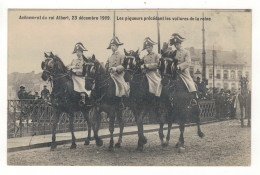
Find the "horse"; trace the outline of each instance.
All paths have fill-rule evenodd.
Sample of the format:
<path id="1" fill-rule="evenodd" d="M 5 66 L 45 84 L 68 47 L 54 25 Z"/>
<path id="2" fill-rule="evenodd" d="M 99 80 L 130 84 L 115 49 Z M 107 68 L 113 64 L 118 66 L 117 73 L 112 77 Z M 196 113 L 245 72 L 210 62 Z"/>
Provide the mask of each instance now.
<path id="1" fill-rule="evenodd" d="M 90 81 L 94 82 L 94 88 L 92 94 L 93 99 L 94 97 L 95 105 L 95 115 L 101 115 L 101 112 L 106 112 L 109 119 L 109 125 L 110 139 L 109 148 L 108 146 L 109 151 L 113 151 L 115 145 L 116 149 L 121 147 L 123 131 L 124 128 L 123 115 L 124 104 L 122 103 L 124 97 L 118 97 L 115 95 L 116 87 L 114 82 L 110 75 L 110 72 L 104 68 L 98 60 L 94 58 L 93 61 L 94 64 L 89 67 L 90 71 L 91 70 L 89 74 L 87 74 L 87 78 Z M 116 117 L 119 123 L 120 132 L 119 135 L 118 142 L 114 145 L 114 138 L 113 134 L 114 130 L 114 125 Z"/>
<path id="2" fill-rule="evenodd" d="M 185 150 L 184 141 L 184 137 L 185 123 L 190 122 L 195 122 L 197 125 L 197 133 L 200 138 L 202 138 L 206 135 L 201 131 L 200 126 L 200 116 L 199 118 L 200 110 L 196 100 L 193 99 L 186 86 L 183 81 L 179 75 L 180 72 L 177 68 L 178 60 L 174 58 L 173 52 L 164 52 L 162 49 L 162 57 L 159 62 L 159 70 L 161 74 L 162 78 L 162 84 L 163 86 L 161 98 L 163 98 L 162 103 L 165 107 L 166 111 L 164 113 L 160 118 L 160 124 L 159 135 L 162 145 L 163 146 L 167 146 L 170 138 L 170 132 L 173 121 L 174 122 L 178 123 L 180 132 L 179 140 L 175 146 L 181 152 Z M 168 124 L 168 131 L 166 139 L 166 142 L 163 141 L 164 137 L 163 131 L 163 127 L 165 122 L 169 123 Z"/>
<path id="3" fill-rule="evenodd" d="M 250 127 L 251 127 L 251 93 L 248 89 L 248 79 L 245 77 L 241 77 L 240 79 L 241 93 L 238 94 L 238 96 L 240 107 L 240 111 L 241 117 L 240 119 L 241 123 L 241 127 L 244 127 L 244 118 L 248 119 L 248 123 L 247 126 Z M 245 118 L 244 115 L 244 110 L 245 112 Z"/>
<path id="4" fill-rule="evenodd" d="M 126 74 L 125 78 L 130 84 L 130 92 L 129 96 L 130 100 L 130 104 L 129 106 L 135 117 L 136 122 L 138 130 L 138 145 L 136 150 L 139 151 L 143 151 L 143 146 L 147 143 L 147 139 L 144 135 L 143 128 L 143 121 L 144 117 L 152 111 L 154 112 L 156 116 L 158 116 L 162 108 L 159 98 L 149 93 L 149 85 L 145 73 L 141 68 L 141 67 L 144 63 L 144 62 L 139 56 L 139 50 L 135 51 L 131 50 L 127 52 L 125 49 L 124 50 L 126 57 L 125 57 L 123 65 L 125 69 Z"/>
<path id="5" fill-rule="evenodd" d="M 41 78 L 45 81 L 50 81 L 52 85 L 51 100 L 50 99 L 51 105 L 55 110 L 54 115 L 54 119 L 52 127 L 52 135 L 51 150 L 53 150 L 57 147 L 56 138 L 56 130 L 60 115 L 64 112 L 68 114 L 69 118 L 69 127 L 71 132 L 72 138 L 72 143 L 70 149 L 75 149 L 77 146 L 75 142 L 76 140 L 74 133 L 74 112 L 81 111 L 83 115 L 87 122 L 88 128 L 88 136 L 85 142 L 85 146 L 89 144 L 91 136 L 91 126 L 93 127 L 94 137 L 96 141 L 96 146 L 103 146 L 103 141 L 98 137 L 98 132 L 100 121 L 99 117 L 94 118 L 93 115 L 88 115 L 91 110 L 90 97 L 85 98 L 86 104 L 88 105 L 83 105 L 79 104 L 80 98 L 80 93 L 73 90 L 73 85 L 72 74 L 65 66 L 60 58 L 56 55 L 52 55 L 47 58 L 42 62 L 41 67 L 43 71 Z M 83 66 L 84 70 L 83 71 L 83 76 L 86 72 L 86 66 Z"/>

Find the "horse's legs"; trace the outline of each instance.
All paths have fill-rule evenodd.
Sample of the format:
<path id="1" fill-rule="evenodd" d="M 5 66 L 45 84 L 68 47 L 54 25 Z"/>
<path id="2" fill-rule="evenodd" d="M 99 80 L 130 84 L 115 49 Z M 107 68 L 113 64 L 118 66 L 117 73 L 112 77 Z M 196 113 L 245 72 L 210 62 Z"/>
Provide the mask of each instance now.
<path id="1" fill-rule="evenodd" d="M 159 136 L 161 143 L 162 146 L 164 146 L 164 135 L 163 131 L 164 121 L 161 121 L 160 124 L 159 132 Z"/>
<path id="2" fill-rule="evenodd" d="M 109 150 L 113 151 L 111 150 L 113 150 L 114 142 L 113 138 L 114 126 L 115 116 L 115 112 L 110 112 L 109 114 L 108 112 L 109 118 L 109 124 L 110 138 Z"/>
<path id="3" fill-rule="evenodd" d="M 240 105 L 240 109 L 241 117 L 240 122 L 241 120 L 241 127 L 244 127 L 244 106 L 242 105 Z"/>
<path id="4" fill-rule="evenodd" d="M 197 132 L 199 137 L 202 138 L 206 135 L 201 131 L 200 126 L 200 122 L 198 120 L 196 124 L 197 124 Z"/>
<path id="5" fill-rule="evenodd" d="M 95 107 L 91 109 L 89 117 L 91 119 L 88 119 L 92 122 L 90 122 L 92 126 L 94 134 L 94 136 L 96 143 L 97 146 L 102 146 L 103 144 L 103 143 L 102 139 L 99 138 L 98 133 L 101 121 L 101 115 L 99 110 L 97 110 L 97 107 Z"/>
<path id="6" fill-rule="evenodd" d="M 168 131 L 166 139 L 166 147 L 169 143 L 170 137 L 170 134 L 172 126 L 172 122 L 170 120 L 168 123 Z"/>
<path id="7" fill-rule="evenodd" d="M 184 135 L 185 123 L 183 122 L 181 122 L 179 126 L 180 131 L 180 135 L 179 140 L 175 147 L 179 149 L 179 152 L 181 152 L 185 150 L 184 145 Z"/>
<path id="8" fill-rule="evenodd" d="M 77 146 L 75 142 L 76 139 L 74 133 L 74 117 L 73 113 L 70 113 L 69 116 L 69 127 L 71 132 L 72 138 L 72 144 L 70 148 L 71 149 L 75 149 Z"/>
<path id="9" fill-rule="evenodd" d="M 138 116 L 137 114 L 137 119 L 138 135 L 138 145 L 137 150 L 139 151 L 143 151 L 143 145 L 147 143 L 147 140 L 143 133 L 143 119 L 147 112 L 146 108 L 145 110 L 144 108 L 139 114 Z"/>
<path id="10" fill-rule="evenodd" d="M 116 148 L 120 148 L 121 147 L 122 139 L 123 131 L 124 127 L 123 114 L 122 116 L 123 110 L 119 110 L 121 111 L 117 112 L 117 118 L 119 123 L 120 131 L 118 141 L 115 145 Z"/>
<path id="11" fill-rule="evenodd" d="M 53 150 L 57 147 L 56 140 L 56 131 L 57 125 L 59 121 L 59 116 L 60 118 L 61 111 L 57 110 L 55 112 L 52 128 L 52 137 L 51 150 Z"/>
<path id="12" fill-rule="evenodd" d="M 85 112 L 82 111 L 84 117 L 87 122 L 88 131 L 88 135 L 85 141 L 84 145 L 89 145 L 90 144 L 91 136 L 91 123 L 90 116 L 90 112 L 84 111 Z"/>

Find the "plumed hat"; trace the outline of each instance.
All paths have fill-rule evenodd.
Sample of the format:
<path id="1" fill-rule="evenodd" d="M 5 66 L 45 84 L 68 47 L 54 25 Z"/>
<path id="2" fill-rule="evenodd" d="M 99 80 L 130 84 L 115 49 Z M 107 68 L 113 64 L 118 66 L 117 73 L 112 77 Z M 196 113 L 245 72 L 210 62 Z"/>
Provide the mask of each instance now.
<path id="1" fill-rule="evenodd" d="M 45 59 L 46 58 L 53 58 L 54 56 L 55 55 L 51 52 L 44 52 Z"/>
<path id="2" fill-rule="evenodd" d="M 170 45 L 173 45 L 177 43 L 182 43 L 183 42 L 185 38 L 181 37 L 178 33 L 174 33 L 174 35 L 173 33 L 170 39 Z"/>
<path id="3" fill-rule="evenodd" d="M 124 44 L 120 42 L 118 38 L 118 37 L 115 36 L 114 38 L 113 36 L 113 40 L 112 38 L 107 49 L 111 49 L 111 44 L 114 44 L 118 46 L 121 45 L 122 45 Z"/>
<path id="4" fill-rule="evenodd" d="M 75 45 L 74 50 L 72 54 L 76 53 L 78 50 L 82 52 L 84 51 L 88 51 L 83 45 L 81 42 L 79 42 Z"/>
<path id="5" fill-rule="evenodd" d="M 150 37 L 146 37 L 144 40 L 143 46 L 143 50 L 145 50 L 147 46 L 152 46 L 156 44 L 157 44 L 157 43 L 151 40 Z"/>

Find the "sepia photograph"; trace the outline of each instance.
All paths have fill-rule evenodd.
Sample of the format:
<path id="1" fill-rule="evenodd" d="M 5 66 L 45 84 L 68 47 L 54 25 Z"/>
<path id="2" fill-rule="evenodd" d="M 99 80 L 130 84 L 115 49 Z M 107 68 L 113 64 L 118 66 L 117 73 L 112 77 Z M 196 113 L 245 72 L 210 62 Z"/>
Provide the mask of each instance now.
<path id="1" fill-rule="evenodd" d="M 251 167 L 251 102 L 252 80 L 252 9 L 247 9 L 8 9 L 7 30 L 7 166 L 232 166 Z"/>

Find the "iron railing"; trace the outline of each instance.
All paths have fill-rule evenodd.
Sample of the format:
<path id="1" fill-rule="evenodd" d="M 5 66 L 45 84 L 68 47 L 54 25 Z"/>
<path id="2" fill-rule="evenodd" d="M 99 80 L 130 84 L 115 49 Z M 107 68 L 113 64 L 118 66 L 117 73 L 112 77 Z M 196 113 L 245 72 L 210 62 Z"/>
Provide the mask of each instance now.
<path id="1" fill-rule="evenodd" d="M 54 119 L 54 110 L 46 101 L 42 100 L 8 100 L 8 138 L 21 137 L 27 136 L 38 135 L 50 134 L 52 130 L 52 123 Z M 200 114 L 201 120 L 209 120 L 214 119 L 216 115 L 215 104 L 215 100 L 199 100 Z M 78 112 L 74 114 L 75 119 L 74 122 L 74 131 L 83 131 L 87 130 L 87 123 L 82 113 Z M 59 119 L 57 129 L 57 133 L 64 132 L 69 132 L 69 119 L 66 113 L 62 113 Z M 127 109 L 123 111 L 123 119 L 126 126 L 135 125 L 135 120 L 134 116 L 130 110 Z M 108 128 L 109 120 L 105 113 L 102 113 L 101 128 Z M 143 122 L 145 124 L 157 123 L 156 117 L 154 115 L 153 117 L 146 115 Z M 117 120 L 115 123 L 115 127 L 117 127 Z"/>

